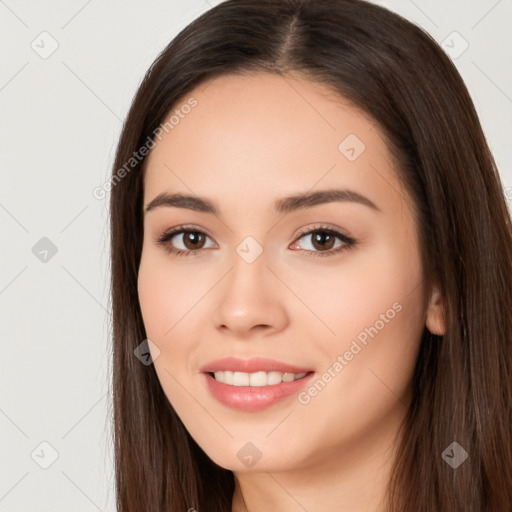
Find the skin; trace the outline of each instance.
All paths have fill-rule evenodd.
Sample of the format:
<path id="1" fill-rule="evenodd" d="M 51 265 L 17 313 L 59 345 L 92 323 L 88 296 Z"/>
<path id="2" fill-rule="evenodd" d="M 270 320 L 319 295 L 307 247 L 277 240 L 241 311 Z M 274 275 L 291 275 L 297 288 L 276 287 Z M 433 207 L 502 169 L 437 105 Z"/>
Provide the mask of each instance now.
<path id="1" fill-rule="evenodd" d="M 419 251 L 417 231 L 409 196 L 398 180 L 391 157 L 377 126 L 368 116 L 329 89 L 297 76 L 260 73 L 248 75 L 224 75 L 201 85 L 175 107 L 193 95 L 198 105 L 158 142 L 145 163 L 144 206 L 162 192 L 180 192 L 208 198 L 220 208 L 219 216 L 165 205 L 145 213 L 143 250 L 138 279 L 139 300 L 148 337 L 161 351 L 153 363 L 164 392 L 191 435 L 212 460 L 235 473 L 236 482 L 232 511 L 279 510 L 283 512 L 341 510 L 356 512 L 381 511 L 398 429 L 411 396 L 410 384 L 424 326 L 438 334 L 444 333 L 442 302 L 436 286 L 427 304 L 422 299 L 424 280 Z M 243 359 L 260 356 L 314 369 L 319 377 L 350 347 L 355 337 L 378 320 L 395 304 L 402 308 L 308 404 L 301 404 L 296 394 L 259 412 L 242 412 L 219 403 L 207 389 L 198 368 L 216 359 L 234 354 Z M 331 202 L 279 215 L 272 211 L 273 202 L 285 196 L 330 188 L 349 188 L 370 199 L 381 211 L 353 202 Z M 155 241 L 165 230 L 188 223 L 207 235 L 200 255 L 175 256 Z M 356 246 L 324 257 L 310 235 L 298 239 L 299 230 L 315 229 L 321 223 L 355 238 Z M 264 250 L 254 262 L 248 264 L 235 250 L 246 236 L 252 236 Z M 365 150 L 352 162 L 337 147 L 351 133 L 365 144 Z M 250 441 L 261 451 L 261 459 L 249 469 L 236 455 Z M 167 244 L 187 250 L 181 234 Z"/>

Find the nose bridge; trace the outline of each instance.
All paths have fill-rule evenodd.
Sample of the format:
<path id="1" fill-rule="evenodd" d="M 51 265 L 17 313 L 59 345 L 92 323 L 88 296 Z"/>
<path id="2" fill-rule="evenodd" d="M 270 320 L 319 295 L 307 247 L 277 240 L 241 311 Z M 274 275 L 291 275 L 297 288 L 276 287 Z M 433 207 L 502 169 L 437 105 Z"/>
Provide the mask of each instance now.
<path id="1" fill-rule="evenodd" d="M 221 289 L 221 296 L 216 307 L 215 320 L 216 326 L 227 328 L 240 336 L 245 334 L 255 326 L 266 326 L 273 329 L 281 330 L 287 324 L 287 314 L 282 295 L 274 287 L 275 277 L 266 266 L 269 265 L 268 254 L 258 242 L 250 237 L 246 237 L 237 247 L 230 264 L 231 270 L 225 278 L 225 282 Z"/>
<path id="2" fill-rule="evenodd" d="M 268 251 L 264 250 L 263 246 L 252 237 L 248 235 L 236 248 L 232 260 L 232 270 L 228 278 L 229 286 L 235 294 L 240 293 L 244 295 L 248 294 L 254 296 L 264 292 L 265 288 L 268 283 L 269 271 L 267 267 L 268 261 Z"/>
<path id="3" fill-rule="evenodd" d="M 241 261 L 250 266 L 259 261 L 266 260 L 267 256 L 268 250 L 265 250 L 258 240 L 252 236 L 248 235 L 239 243 L 235 250 L 235 251 Z"/>

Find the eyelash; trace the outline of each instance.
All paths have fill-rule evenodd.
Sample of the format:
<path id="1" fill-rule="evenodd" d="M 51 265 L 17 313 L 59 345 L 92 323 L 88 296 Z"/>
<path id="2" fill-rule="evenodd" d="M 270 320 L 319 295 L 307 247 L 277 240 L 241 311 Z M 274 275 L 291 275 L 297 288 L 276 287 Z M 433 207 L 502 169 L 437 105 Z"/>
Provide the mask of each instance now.
<path id="1" fill-rule="evenodd" d="M 352 248 L 356 246 L 357 242 L 356 240 L 330 227 L 320 225 L 306 231 L 298 234 L 295 240 L 297 241 L 304 237 L 318 232 L 322 233 L 326 233 L 340 239 L 345 244 L 337 248 L 326 251 L 314 251 L 303 249 L 299 251 L 305 252 L 308 256 L 319 257 L 331 256 Z M 173 248 L 169 243 L 176 235 L 184 233 L 198 233 L 206 236 L 209 238 L 207 234 L 193 226 L 187 226 L 181 225 L 166 231 L 156 238 L 155 242 L 164 246 L 165 250 L 170 253 L 177 256 L 187 256 L 190 254 L 199 255 L 208 249 L 189 250 L 185 251 L 180 249 Z"/>

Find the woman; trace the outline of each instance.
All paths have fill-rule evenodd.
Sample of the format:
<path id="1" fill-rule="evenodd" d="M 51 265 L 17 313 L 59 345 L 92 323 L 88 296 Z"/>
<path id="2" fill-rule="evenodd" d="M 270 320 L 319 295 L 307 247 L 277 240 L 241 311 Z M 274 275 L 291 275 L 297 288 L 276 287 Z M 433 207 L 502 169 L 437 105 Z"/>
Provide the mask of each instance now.
<path id="1" fill-rule="evenodd" d="M 469 94 L 453 64 L 430 36 L 398 15 L 361 0 L 228 0 L 213 8 L 185 28 L 156 59 L 136 94 L 120 139 L 112 180 L 111 208 L 115 450 L 118 511 L 289 511 L 302 510 L 494 512 L 512 510 L 512 340 L 512 233 L 503 188 Z"/>

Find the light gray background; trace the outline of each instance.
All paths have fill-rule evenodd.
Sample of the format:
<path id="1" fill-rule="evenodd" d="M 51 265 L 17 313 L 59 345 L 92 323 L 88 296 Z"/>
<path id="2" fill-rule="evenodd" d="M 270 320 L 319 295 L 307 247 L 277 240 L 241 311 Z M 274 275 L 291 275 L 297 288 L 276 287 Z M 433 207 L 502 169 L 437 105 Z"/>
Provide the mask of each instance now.
<path id="1" fill-rule="evenodd" d="M 0 64 L 0 132 L 1 162 L 0 215 L 2 252 L 0 271 L 1 342 L 0 381 L 0 512 L 49 511 L 115 511 L 108 405 L 110 356 L 108 278 L 108 199 L 96 200 L 91 191 L 108 179 L 121 126 L 134 93 L 145 72 L 160 50 L 189 22 L 218 2 L 163 0 L 138 1 L 60 0 L 45 1 L 0 0 L 2 58 Z M 512 128 L 512 47 L 510 37 L 512 22 L 512 0 L 446 1 L 390 0 L 379 2 L 427 29 L 450 52 L 472 95 L 512 204 L 512 153 L 509 145 Z M 33 246 L 45 236 L 57 247 L 57 254 L 40 252 L 46 247 Z M 53 450 L 59 455 L 47 469 L 40 467 L 51 463 Z M 455 31 L 470 45 L 459 55 L 465 44 Z M 46 55 L 56 43 L 58 47 L 51 56 Z"/>

